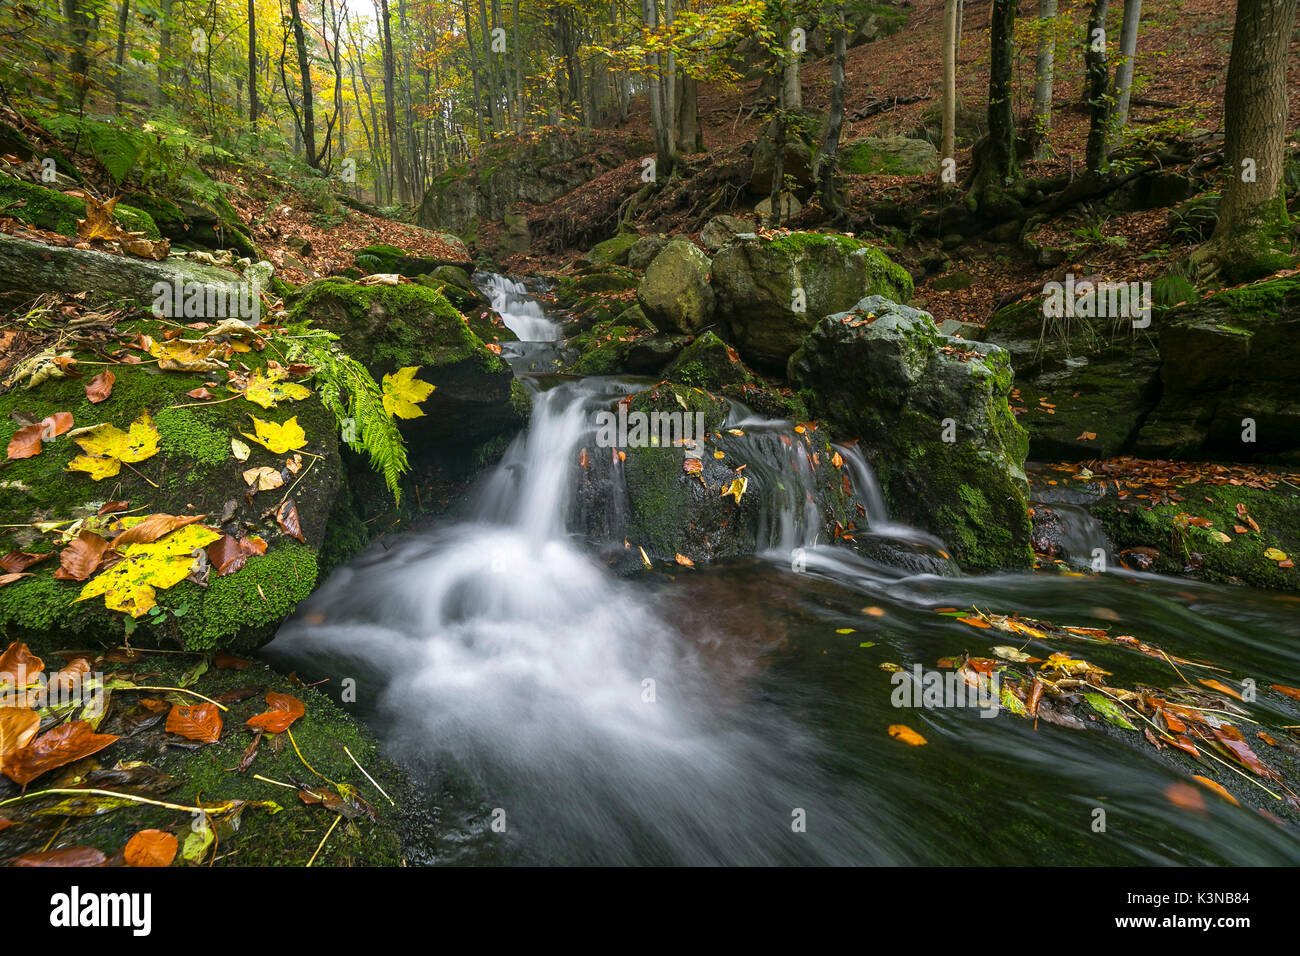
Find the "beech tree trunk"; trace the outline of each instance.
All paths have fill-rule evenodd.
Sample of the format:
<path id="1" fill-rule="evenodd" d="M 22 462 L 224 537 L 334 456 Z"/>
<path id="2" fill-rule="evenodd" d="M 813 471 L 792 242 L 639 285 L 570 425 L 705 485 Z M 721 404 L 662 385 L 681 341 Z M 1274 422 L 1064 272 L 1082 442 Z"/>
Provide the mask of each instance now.
<path id="1" fill-rule="evenodd" d="M 1033 125 L 1035 141 L 1035 157 L 1042 158 L 1047 152 L 1049 135 L 1052 123 L 1052 112 L 1054 79 L 1055 21 L 1057 13 L 1057 0 L 1039 0 L 1040 31 L 1036 57 L 1033 114 Z"/>

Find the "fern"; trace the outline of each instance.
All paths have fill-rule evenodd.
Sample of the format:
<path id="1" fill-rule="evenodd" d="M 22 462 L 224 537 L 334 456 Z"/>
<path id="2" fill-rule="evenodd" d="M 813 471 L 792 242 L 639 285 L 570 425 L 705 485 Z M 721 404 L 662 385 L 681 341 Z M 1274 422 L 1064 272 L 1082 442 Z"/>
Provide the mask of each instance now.
<path id="1" fill-rule="evenodd" d="M 344 440 L 354 451 L 368 455 L 373 470 L 382 475 L 396 502 L 400 504 L 399 479 L 409 468 L 404 441 L 395 421 L 383 407 L 383 390 L 365 367 L 334 344 L 334 335 L 319 333 L 297 341 L 289 349 L 289 361 L 301 361 L 313 366 L 319 398 L 334 416 Z"/>

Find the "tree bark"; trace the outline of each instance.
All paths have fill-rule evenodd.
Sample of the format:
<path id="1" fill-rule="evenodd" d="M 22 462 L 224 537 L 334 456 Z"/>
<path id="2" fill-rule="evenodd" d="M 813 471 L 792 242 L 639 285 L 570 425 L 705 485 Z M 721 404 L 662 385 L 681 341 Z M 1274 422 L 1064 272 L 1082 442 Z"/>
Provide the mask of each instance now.
<path id="1" fill-rule="evenodd" d="M 318 161 L 316 157 L 314 119 L 314 95 L 311 82 L 311 73 L 304 31 L 299 8 L 299 0 L 289 0 L 292 26 L 301 82 L 302 92 L 301 126 L 307 162 L 315 168 Z"/>
<path id="2" fill-rule="evenodd" d="M 1113 129 L 1117 132 L 1123 129 L 1127 123 L 1131 97 L 1136 55 L 1137 37 L 1140 21 L 1142 0 L 1124 0 L 1123 15 L 1120 42 L 1121 59 L 1116 69 L 1115 84 L 1116 103 L 1114 117 Z"/>
<path id="3" fill-rule="evenodd" d="M 846 45 L 844 7 L 842 3 L 833 3 L 834 19 L 832 23 L 832 81 L 830 107 L 827 131 L 820 157 L 820 181 L 822 205 L 827 214 L 837 218 L 843 211 L 835 186 L 837 155 L 843 124 Z M 955 0 L 948 0 L 948 4 L 955 4 Z"/>
<path id="4" fill-rule="evenodd" d="M 1039 0 L 1039 34 L 1036 60 L 1033 111 L 1033 130 L 1036 158 L 1043 158 L 1048 150 L 1048 137 L 1052 123 L 1053 88 L 1054 84 L 1055 20 L 1057 13 L 1057 0 Z"/>
<path id="5" fill-rule="evenodd" d="M 1016 169 L 1014 113 L 1012 108 L 1013 46 L 1016 5 L 1015 0 L 992 0 L 990 29 L 990 80 L 988 110 L 988 135 L 977 152 L 973 185 L 976 195 L 982 199 L 992 192 L 1001 192 Z"/>
<path id="6" fill-rule="evenodd" d="M 1287 240 L 1290 225 L 1282 183 L 1288 111 L 1286 79 L 1288 47 L 1295 24 L 1298 0 L 1239 0 L 1225 88 L 1225 121 L 1224 168 L 1228 175 L 1220 204 L 1217 225 L 1209 243 L 1193 257 L 1218 268 L 1226 282 L 1242 282 L 1268 274 L 1291 264 Z"/>
<path id="7" fill-rule="evenodd" d="M 120 113 L 122 105 L 124 92 L 124 69 L 129 19 L 130 0 L 122 0 L 119 4 L 117 24 L 117 39 L 115 56 L 114 89 L 115 113 Z"/>
<path id="8" fill-rule="evenodd" d="M 248 77 L 249 99 L 249 113 L 250 123 L 255 124 L 258 118 L 259 108 L 257 89 L 257 46 L 255 16 L 255 0 L 248 0 L 247 6 L 248 20 Z"/>
<path id="9" fill-rule="evenodd" d="M 958 8 L 959 0 L 945 0 L 943 15 L 942 60 L 942 117 L 940 155 L 943 161 L 955 158 L 956 92 L 955 88 L 958 17 Z"/>
<path id="10" fill-rule="evenodd" d="M 387 0 L 379 0 L 382 31 L 385 110 L 390 153 L 396 184 L 397 193 L 400 201 L 407 202 L 413 198 L 407 176 L 397 128 L 396 114 L 398 103 L 394 73 L 395 69 L 388 4 Z"/>
<path id="11" fill-rule="evenodd" d="M 1089 171 L 1099 172 L 1107 161 L 1111 102 L 1109 85 L 1108 40 L 1105 32 L 1108 0 L 1093 0 L 1087 27 L 1084 50 L 1085 70 L 1085 88 L 1087 92 L 1089 112 L 1089 132 L 1086 148 L 1086 166 Z"/>

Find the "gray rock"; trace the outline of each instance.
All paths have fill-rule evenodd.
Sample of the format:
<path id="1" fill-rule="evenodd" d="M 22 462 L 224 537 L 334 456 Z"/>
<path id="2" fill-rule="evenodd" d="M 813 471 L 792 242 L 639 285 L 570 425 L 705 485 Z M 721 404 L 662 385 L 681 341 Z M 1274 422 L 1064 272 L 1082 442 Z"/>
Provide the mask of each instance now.
<path id="1" fill-rule="evenodd" d="M 640 236 L 628 251 L 627 262 L 628 267 L 638 271 L 644 271 L 668 242 L 670 237 L 663 234 Z"/>
<path id="2" fill-rule="evenodd" d="M 700 232 L 700 241 L 710 253 L 716 253 L 729 239 L 738 234 L 754 232 L 755 225 L 752 221 L 729 215 L 721 215 L 711 218 Z"/>
<path id="3" fill-rule="evenodd" d="M 714 310 L 714 293 L 709 283 L 710 260 L 699 248 L 686 239 L 676 238 L 669 242 L 651 263 L 637 289 L 637 298 L 648 319 L 661 331 L 694 332 L 707 324 Z"/>

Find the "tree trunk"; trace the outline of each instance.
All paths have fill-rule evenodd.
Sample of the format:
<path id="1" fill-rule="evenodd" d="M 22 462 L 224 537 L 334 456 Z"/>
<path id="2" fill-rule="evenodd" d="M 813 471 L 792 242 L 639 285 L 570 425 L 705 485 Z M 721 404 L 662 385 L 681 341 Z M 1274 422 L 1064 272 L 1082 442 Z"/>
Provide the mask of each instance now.
<path id="1" fill-rule="evenodd" d="M 379 0 L 382 30 L 385 109 L 390 155 L 395 176 L 397 194 L 401 202 L 408 202 L 413 198 L 405 170 L 405 164 L 398 135 L 396 113 L 398 106 L 396 86 L 394 74 L 395 70 L 388 3 L 387 0 Z"/>
<path id="2" fill-rule="evenodd" d="M 993 0 L 990 27 L 990 81 L 988 111 L 988 135 L 978 152 L 972 185 L 976 195 L 982 200 L 1004 190 L 1016 167 L 1014 116 L 1012 106 L 1013 46 L 1016 6 L 1015 0 Z"/>
<path id="3" fill-rule="evenodd" d="M 1054 20 L 1057 14 L 1057 0 L 1039 0 L 1039 34 L 1036 60 L 1032 127 L 1035 143 L 1035 158 L 1044 158 L 1048 149 L 1048 136 L 1051 130 L 1054 76 L 1055 30 Z"/>
<path id="4" fill-rule="evenodd" d="M 704 150 L 702 130 L 698 120 L 698 80 L 683 73 L 677 77 L 677 125 L 676 140 L 680 148 L 688 152 L 698 153 Z"/>
<path id="5" fill-rule="evenodd" d="M 159 42 L 157 76 L 157 100 L 160 105 L 164 101 L 165 93 L 165 88 L 170 78 L 169 62 L 171 55 L 172 21 L 172 11 L 175 0 L 161 0 L 159 15 Z"/>
<path id="6" fill-rule="evenodd" d="M 1226 81 L 1224 107 L 1225 121 L 1224 170 L 1228 174 L 1220 204 L 1217 224 L 1210 241 L 1193 256 L 1228 282 L 1244 282 L 1291 265 L 1287 239 L 1290 225 L 1282 182 L 1288 111 L 1286 79 L 1288 47 L 1295 24 L 1298 0 L 1239 0 Z"/>
<path id="7" fill-rule="evenodd" d="M 958 0 L 945 0 L 943 15 L 942 60 L 942 117 L 940 155 L 943 162 L 955 158 L 956 91 L 955 87 L 958 16 Z"/>
<path id="8" fill-rule="evenodd" d="M 477 131 L 480 143 L 486 142 L 481 103 L 482 101 L 477 54 L 474 46 L 471 25 L 471 15 L 468 0 L 462 0 L 461 4 L 465 25 L 466 39 L 469 55 L 472 79 L 474 113 Z"/>
<path id="9" fill-rule="evenodd" d="M 827 214 L 837 218 L 843 211 L 835 186 L 837 155 L 844 119 L 844 92 L 846 49 L 845 22 L 843 3 L 834 3 L 835 17 L 832 28 L 832 81 L 830 107 L 827 132 L 819 160 L 822 205 Z M 955 0 L 948 0 L 949 5 L 955 4 Z M 945 55 L 948 48 L 945 44 Z"/>
<path id="10" fill-rule="evenodd" d="M 1099 172 L 1107 161 L 1111 102 L 1109 86 L 1108 41 L 1105 32 L 1108 0 L 1093 0 L 1085 40 L 1085 88 L 1087 92 L 1089 112 L 1089 132 L 1086 149 L 1086 166 L 1089 171 Z"/>
<path id="11" fill-rule="evenodd" d="M 672 173 L 676 160 L 672 131 L 672 114 L 667 112 L 661 88 L 665 83 L 658 54 L 647 52 L 646 59 L 649 76 L 648 97 L 653 135 L 656 149 L 655 182 L 663 181 Z M 643 21 L 646 27 L 653 30 L 658 28 L 658 12 L 656 0 L 641 0 Z"/>
<path id="12" fill-rule="evenodd" d="M 522 135 L 524 128 L 524 114 L 526 106 L 526 99 L 523 88 L 521 58 L 522 34 L 520 19 L 520 0 L 513 0 L 512 11 L 512 21 L 514 34 L 511 46 L 512 52 L 514 79 L 514 91 L 517 99 L 515 107 L 515 130 L 517 135 Z"/>
<path id="13" fill-rule="evenodd" d="M 782 80 L 782 98 L 787 109 L 800 109 L 802 105 L 802 87 L 800 70 L 801 58 L 801 51 L 794 49 L 787 34 L 786 53 L 787 58 L 784 66 Z"/>
<path id="14" fill-rule="evenodd" d="M 1120 43 L 1121 59 L 1116 69 L 1115 86 L 1116 103 L 1113 129 L 1117 132 L 1123 129 L 1127 123 L 1135 64 L 1137 40 L 1140 18 L 1142 0 L 1124 0 L 1123 15 Z"/>
<path id="15" fill-rule="evenodd" d="M 129 19 L 130 0 L 120 0 L 117 23 L 118 30 L 115 56 L 114 89 L 115 113 L 120 113 L 122 105 L 124 92 L 124 69 Z"/>
<path id="16" fill-rule="evenodd" d="M 301 126 L 307 163 L 316 169 L 318 161 L 316 149 L 314 122 L 314 95 L 311 82 L 310 62 L 308 56 L 304 30 L 300 14 L 299 0 L 289 0 L 292 25 L 302 90 Z"/>
<path id="17" fill-rule="evenodd" d="M 494 135 L 504 130 L 499 117 L 500 104 L 497 71 L 494 66 L 494 56 L 491 49 L 491 32 L 489 26 L 485 0 L 478 0 L 479 23 L 484 52 L 485 77 L 488 89 L 488 116 Z"/>
<path id="18" fill-rule="evenodd" d="M 87 51 L 90 29 L 90 21 L 79 0 L 62 0 L 63 12 L 69 28 L 70 36 L 70 44 L 67 67 L 76 88 L 76 102 L 78 111 L 84 102 L 88 88 L 87 77 L 89 66 L 89 59 Z"/>
<path id="19" fill-rule="evenodd" d="M 249 111 L 250 123 L 255 124 L 258 118 L 259 106 L 257 91 L 257 48 L 255 14 L 255 0 L 248 0 L 247 8 L 248 16 L 248 69 Z"/>

